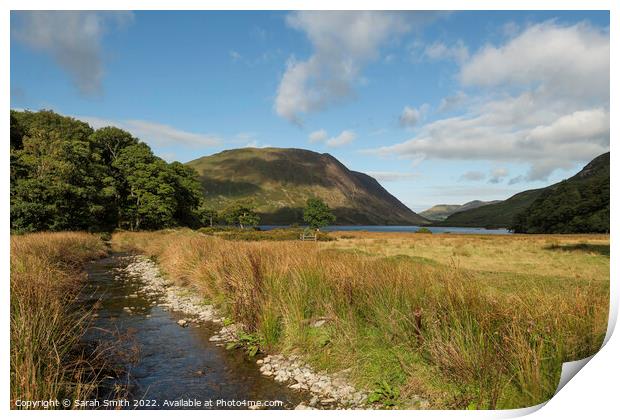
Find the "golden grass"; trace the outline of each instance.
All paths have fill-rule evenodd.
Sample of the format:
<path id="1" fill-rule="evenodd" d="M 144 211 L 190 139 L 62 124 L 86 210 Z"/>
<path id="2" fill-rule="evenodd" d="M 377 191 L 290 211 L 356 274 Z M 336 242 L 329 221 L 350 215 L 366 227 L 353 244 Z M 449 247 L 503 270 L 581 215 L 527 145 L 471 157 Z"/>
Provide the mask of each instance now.
<path id="1" fill-rule="evenodd" d="M 74 306 L 74 301 L 79 291 L 84 277 L 80 270 L 81 265 L 91 259 L 103 256 L 106 252 L 104 245 L 97 237 L 84 233 L 37 233 L 11 237 L 10 315 L 11 349 L 10 360 L 11 406 L 16 409 L 15 402 L 19 399 L 26 401 L 41 401 L 82 398 L 94 390 L 94 378 L 88 375 L 87 362 L 76 347 L 85 327 L 84 313 Z"/>
<path id="2" fill-rule="evenodd" d="M 539 275 L 592 280 L 609 280 L 610 271 L 609 258 L 601 258 L 597 252 L 561 252 L 548 252 L 549 248 L 559 245 L 571 245 L 584 244 L 605 246 L 609 247 L 609 235 L 473 235 L 451 234 L 419 235 L 411 233 L 352 232 L 331 232 L 330 234 L 339 240 L 321 244 L 325 247 L 342 249 L 361 250 L 370 254 L 384 256 L 406 255 L 427 258 L 443 264 L 458 264 L 461 268 L 479 271 L 522 273 L 528 274 L 533 272 Z"/>
<path id="3" fill-rule="evenodd" d="M 534 405 L 549 399 L 557 386 L 562 362 L 587 357 L 599 349 L 606 331 L 609 296 L 609 259 L 604 255 L 589 255 L 586 247 L 574 252 L 556 249 L 565 242 L 606 242 L 609 237 L 517 236 L 496 237 L 364 234 L 346 234 L 351 238 L 327 243 L 226 241 L 186 231 L 173 232 L 121 233 L 113 235 L 113 246 L 125 250 L 136 250 L 156 258 L 165 273 L 180 284 L 190 286 L 256 335 L 266 350 L 302 353 L 316 368 L 331 371 L 351 369 L 351 378 L 358 386 L 374 388 L 384 383 L 399 391 L 401 407 L 415 407 L 414 394 L 428 399 L 434 408 L 513 408 Z M 577 263 L 564 267 L 555 260 L 575 259 Z M 329 320 L 325 327 L 312 327 L 315 319 Z"/>

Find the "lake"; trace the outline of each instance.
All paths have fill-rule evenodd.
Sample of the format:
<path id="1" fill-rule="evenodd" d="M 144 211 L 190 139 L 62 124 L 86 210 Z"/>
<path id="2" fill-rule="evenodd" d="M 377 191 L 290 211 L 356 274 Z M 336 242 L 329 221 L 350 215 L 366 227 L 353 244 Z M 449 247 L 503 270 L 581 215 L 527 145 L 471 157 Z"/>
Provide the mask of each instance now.
<path id="1" fill-rule="evenodd" d="M 415 232 L 422 227 L 420 226 L 359 226 L 328 226 L 321 229 L 325 231 L 358 231 L 381 232 Z M 425 227 L 433 233 L 471 234 L 484 234 L 488 235 L 499 234 L 504 235 L 513 233 L 506 229 L 491 229 L 467 227 Z M 280 228 L 286 228 L 289 226 L 267 225 L 259 226 L 261 230 L 270 230 Z"/>

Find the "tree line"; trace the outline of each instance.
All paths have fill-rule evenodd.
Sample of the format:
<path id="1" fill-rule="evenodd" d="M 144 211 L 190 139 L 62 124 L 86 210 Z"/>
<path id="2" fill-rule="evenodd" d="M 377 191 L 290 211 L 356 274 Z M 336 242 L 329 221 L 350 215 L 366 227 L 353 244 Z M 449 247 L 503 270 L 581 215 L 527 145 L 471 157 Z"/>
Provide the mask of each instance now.
<path id="1" fill-rule="evenodd" d="M 107 127 L 93 130 L 87 123 L 46 110 L 37 112 L 21 112 L 10 110 L 10 178 L 11 230 L 19 232 L 50 230 L 75 230 L 108 231 L 116 228 L 133 229 L 155 229 L 182 225 L 189 226 L 199 222 L 199 210 L 203 196 L 197 173 L 192 169 L 178 162 L 168 163 L 154 154 L 149 146 L 125 131 L 115 127 Z"/>
<path id="2" fill-rule="evenodd" d="M 546 189 L 542 193 L 526 210 L 516 215 L 510 229 L 517 233 L 610 233 L 610 153 L 605 153 L 592 161 L 583 172 Z"/>
<path id="3" fill-rule="evenodd" d="M 111 231 L 115 229 L 146 230 L 185 226 L 194 228 L 223 224 L 245 228 L 257 226 L 261 220 L 250 201 L 231 202 L 226 208 L 218 211 L 206 205 L 198 175 L 194 169 L 178 162 L 168 163 L 154 154 L 148 145 L 120 128 L 110 126 L 94 130 L 87 123 L 46 110 L 35 112 L 10 110 L 10 199 L 11 231 L 16 232 L 77 230 L 98 231 Z M 303 217 L 311 227 L 318 228 L 335 221 L 328 207 L 320 199 L 309 199 Z"/>

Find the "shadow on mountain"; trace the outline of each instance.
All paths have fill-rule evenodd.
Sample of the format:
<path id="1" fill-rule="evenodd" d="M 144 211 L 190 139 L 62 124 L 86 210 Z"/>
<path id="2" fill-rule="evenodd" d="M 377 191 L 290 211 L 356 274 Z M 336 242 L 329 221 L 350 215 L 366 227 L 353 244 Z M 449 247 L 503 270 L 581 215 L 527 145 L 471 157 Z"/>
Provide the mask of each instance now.
<path id="1" fill-rule="evenodd" d="M 249 158 L 240 160 L 235 158 L 226 159 L 218 163 L 218 167 L 226 173 L 231 173 L 243 176 L 251 175 L 258 181 L 284 183 L 296 185 L 318 185 L 327 187 L 334 184 L 329 178 L 324 165 L 317 165 L 316 156 L 312 159 L 303 157 L 303 153 L 296 153 L 300 156 L 295 155 L 284 158 L 277 158 L 268 160 L 261 158 Z"/>
<path id="2" fill-rule="evenodd" d="M 344 207 L 339 207 L 331 210 L 336 217 L 335 225 L 411 225 L 411 223 L 405 220 L 399 220 L 389 219 L 380 215 L 368 212 L 364 212 L 359 209 Z M 277 225 L 304 224 L 303 217 L 303 208 L 291 207 L 283 207 L 272 213 L 259 213 L 260 219 L 260 223 L 264 225 Z"/>
<path id="3" fill-rule="evenodd" d="M 200 180 L 206 195 L 223 195 L 233 197 L 238 196 L 242 196 L 259 192 L 262 189 L 257 185 L 247 182 L 239 182 L 224 180 L 218 180 L 202 176 Z"/>
<path id="4" fill-rule="evenodd" d="M 272 213 L 259 213 L 260 219 L 260 224 L 265 225 L 282 225 L 299 224 L 303 224 L 303 209 L 301 208 L 283 207 Z"/>

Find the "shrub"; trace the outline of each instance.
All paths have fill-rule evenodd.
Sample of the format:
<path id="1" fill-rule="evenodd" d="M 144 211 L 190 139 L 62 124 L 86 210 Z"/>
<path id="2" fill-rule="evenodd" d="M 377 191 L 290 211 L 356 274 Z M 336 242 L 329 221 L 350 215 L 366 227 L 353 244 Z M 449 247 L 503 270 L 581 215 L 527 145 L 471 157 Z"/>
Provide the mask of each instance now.
<path id="1" fill-rule="evenodd" d="M 429 229 L 425 227 L 424 227 L 417 229 L 416 233 L 425 234 L 432 234 L 432 231 Z"/>

